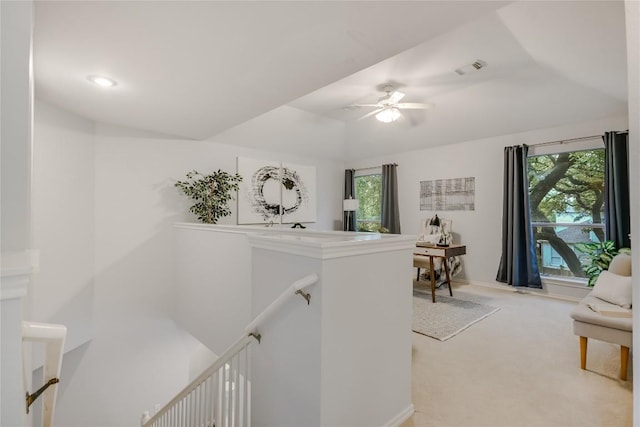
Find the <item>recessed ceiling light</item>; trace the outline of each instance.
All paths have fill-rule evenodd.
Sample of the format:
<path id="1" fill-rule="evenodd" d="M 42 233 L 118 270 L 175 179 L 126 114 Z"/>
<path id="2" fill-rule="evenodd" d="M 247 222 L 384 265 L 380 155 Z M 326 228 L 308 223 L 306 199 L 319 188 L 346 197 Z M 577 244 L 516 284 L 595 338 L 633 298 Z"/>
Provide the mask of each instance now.
<path id="1" fill-rule="evenodd" d="M 117 85 L 116 81 L 110 78 L 102 76 L 96 75 L 91 75 L 86 78 L 93 83 L 98 85 L 102 87 L 112 87 Z"/>

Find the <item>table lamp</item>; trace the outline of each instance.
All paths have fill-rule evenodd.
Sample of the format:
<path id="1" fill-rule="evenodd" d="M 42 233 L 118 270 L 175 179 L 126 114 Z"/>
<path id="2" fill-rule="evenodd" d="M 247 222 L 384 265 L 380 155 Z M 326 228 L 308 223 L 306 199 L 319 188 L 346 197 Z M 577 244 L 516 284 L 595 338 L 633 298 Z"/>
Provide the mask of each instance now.
<path id="1" fill-rule="evenodd" d="M 359 204 L 357 199 L 350 198 L 348 199 L 343 199 L 343 209 L 347 214 L 347 220 L 343 231 L 356 231 L 350 229 L 351 225 L 351 213 L 358 210 Z"/>

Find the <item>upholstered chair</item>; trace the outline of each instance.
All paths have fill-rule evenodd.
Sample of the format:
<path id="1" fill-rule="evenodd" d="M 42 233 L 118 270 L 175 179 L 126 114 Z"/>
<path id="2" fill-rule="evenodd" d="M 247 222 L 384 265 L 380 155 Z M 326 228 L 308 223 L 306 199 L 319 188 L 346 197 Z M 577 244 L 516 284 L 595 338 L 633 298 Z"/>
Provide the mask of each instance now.
<path id="1" fill-rule="evenodd" d="M 629 350 L 632 345 L 631 282 L 631 256 L 623 253 L 615 256 L 608 269 L 600 274 L 593 289 L 572 311 L 574 333 L 580 337 L 580 357 L 581 369 L 586 369 L 587 349 L 588 339 L 591 338 L 619 345 L 621 346 L 620 357 L 621 357 L 619 378 L 626 381 L 629 355 Z"/>

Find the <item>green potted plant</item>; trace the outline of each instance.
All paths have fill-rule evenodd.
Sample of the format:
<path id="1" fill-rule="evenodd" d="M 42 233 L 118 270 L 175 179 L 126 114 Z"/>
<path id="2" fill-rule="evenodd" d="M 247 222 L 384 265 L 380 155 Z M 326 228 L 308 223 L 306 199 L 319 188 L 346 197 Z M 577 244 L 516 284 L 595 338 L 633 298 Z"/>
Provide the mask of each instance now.
<path id="1" fill-rule="evenodd" d="M 588 277 L 588 282 L 586 286 L 593 287 L 598 277 L 603 270 L 607 270 L 612 259 L 619 253 L 631 253 L 631 249 L 627 248 L 623 248 L 617 249 L 613 241 L 609 240 L 605 240 L 601 242 L 577 243 L 575 245 L 575 249 L 588 256 L 588 261 L 582 264 L 583 270 Z"/>
<path id="2" fill-rule="evenodd" d="M 228 202 L 234 199 L 231 191 L 237 191 L 242 178 L 238 173 L 232 175 L 220 170 L 208 175 L 204 175 L 195 170 L 187 173 L 185 181 L 177 181 L 174 186 L 178 188 L 195 202 L 189 209 L 201 221 L 205 223 L 216 224 L 219 218 L 232 214 L 228 206 Z"/>

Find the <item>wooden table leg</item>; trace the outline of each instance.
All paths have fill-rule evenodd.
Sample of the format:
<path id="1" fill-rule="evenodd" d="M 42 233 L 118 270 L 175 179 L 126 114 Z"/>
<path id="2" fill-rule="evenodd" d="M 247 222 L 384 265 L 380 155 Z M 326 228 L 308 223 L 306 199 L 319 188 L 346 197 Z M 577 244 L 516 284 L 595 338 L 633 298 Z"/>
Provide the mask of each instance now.
<path id="1" fill-rule="evenodd" d="M 435 303 L 435 276 L 434 267 L 433 256 L 429 256 L 430 268 L 431 285 L 432 295 L 432 302 Z"/>
<path id="2" fill-rule="evenodd" d="M 449 288 L 450 296 L 453 296 L 452 292 L 450 276 L 450 273 L 448 265 L 448 259 L 446 258 L 442 258 L 443 262 L 444 262 L 446 275 L 447 283 Z"/>

